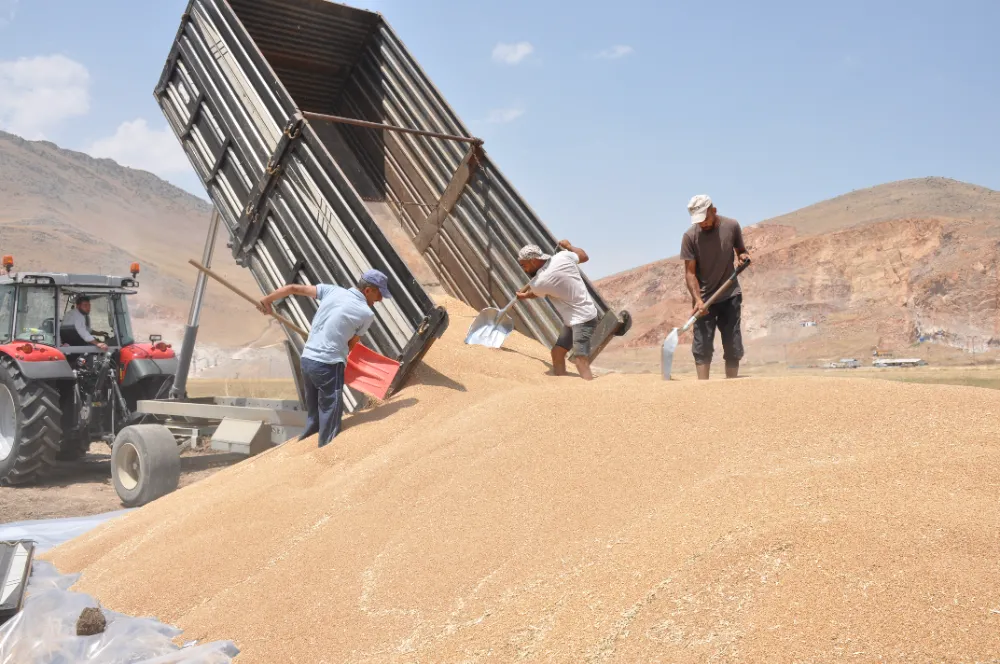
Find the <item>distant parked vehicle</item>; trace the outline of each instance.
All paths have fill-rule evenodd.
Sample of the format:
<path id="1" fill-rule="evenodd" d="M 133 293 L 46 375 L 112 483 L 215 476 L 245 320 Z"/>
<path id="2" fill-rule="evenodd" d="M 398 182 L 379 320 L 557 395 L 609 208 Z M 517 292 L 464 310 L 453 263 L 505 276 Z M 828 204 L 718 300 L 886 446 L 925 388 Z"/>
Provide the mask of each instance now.
<path id="1" fill-rule="evenodd" d="M 873 360 L 873 366 L 881 368 L 925 366 L 928 364 L 925 360 L 918 358 L 881 358 Z"/>

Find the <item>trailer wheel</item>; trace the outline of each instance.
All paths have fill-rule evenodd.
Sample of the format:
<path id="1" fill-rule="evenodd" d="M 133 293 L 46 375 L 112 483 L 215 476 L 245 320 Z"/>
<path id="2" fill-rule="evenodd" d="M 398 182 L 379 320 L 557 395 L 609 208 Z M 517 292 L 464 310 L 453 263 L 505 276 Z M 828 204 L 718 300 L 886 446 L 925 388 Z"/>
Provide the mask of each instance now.
<path id="1" fill-rule="evenodd" d="M 62 417 L 58 391 L 53 385 L 40 381 L 31 381 L 26 379 L 12 360 L 5 357 L 0 360 L 0 486 L 17 485 L 33 482 L 48 471 L 54 463 L 62 435 L 61 424 Z"/>
<path id="2" fill-rule="evenodd" d="M 125 426 L 119 433 L 112 446 L 111 462 L 113 483 L 117 494 L 125 507 L 139 507 L 175 490 L 178 486 L 180 474 L 180 458 L 178 446 L 172 433 L 165 426 L 154 424 Z"/>

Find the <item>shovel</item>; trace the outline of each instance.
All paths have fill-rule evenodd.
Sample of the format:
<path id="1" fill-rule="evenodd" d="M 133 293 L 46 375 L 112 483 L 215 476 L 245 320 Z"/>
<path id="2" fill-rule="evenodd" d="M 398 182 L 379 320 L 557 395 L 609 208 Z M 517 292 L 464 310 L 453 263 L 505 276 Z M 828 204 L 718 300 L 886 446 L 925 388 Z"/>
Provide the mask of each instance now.
<path id="1" fill-rule="evenodd" d="M 695 313 L 680 329 L 674 327 L 663 343 L 661 353 L 661 372 L 664 380 L 670 380 L 673 356 L 679 341 L 679 335 L 687 331 L 696 321 L 700 314 Z M 733 284 L 739 274 L 751 264 L 749 259 L 735 268 L 734 272 L 704 304 L 706 310 Z"/>
<path id="2" fill-rule="evenodd" d="M 481 345 L 492 348 L 500 348 L 507 337 L 513 329 L 513 319 L 506 312 L 516 303 L 517 299 L 516 293 L 514 297 L 501 311 L 491 307 L 482 310 L 470 326 L 465 340 L 465 344 L 472 344 Z"/>
<path id="3" fill-rule="evenodd" d="M 384 400 L 392 382 L 399 370 L 400 363 L 377 353 L 358 342 L 348 355 L 345 371 L 345 384 L 360 391 L 373 396 L 380 400 Z M 190 264 L 255 306 L 260 302 L 241 290 L 216 273 L 193 260 L 188 260 Z M 297 332 L 304 338 L 308 338 L 308 332 L 273 311 L 271 317 Z"/>
<path id="4" fill-rule="evenodd" d="M 466 344 L 481 345 L 492 348 L 500 348 L 507 337 L 513 329 L 513 319 L 506 313 L 517 301 L 516 293 L 511 301 L 502 309 L 498 310 L 492 306 L 482 310 L 470 326 L 465 340 Z M 560 251 L 562 247 L 557 247 L 553 253 Z"/>
<path id="5" fill-rule="evenodd" d="M 345 384 L 380 400 L 384 400 L 393 381 L 400 368 L 400 363 L 377 353 L 358 342 L 354 346 L 348 355 L 345 370 Z"/>
<path id="6" fill-rule="evenodd" d="M 256 307 L 259 303 L 259 299 L 256 299 L 244 292 L 210 269 L 205 267 L 196 261 L 192 259 L 187 262 L 197 269 L 218 282 L 225 287 L 252 304 Z M 298 326 L 289 320 L 276 313 L 272 312 L 270 316 L 289 328 L 297 332 L 304 338 L 308 338 L 308 332 Z"/>

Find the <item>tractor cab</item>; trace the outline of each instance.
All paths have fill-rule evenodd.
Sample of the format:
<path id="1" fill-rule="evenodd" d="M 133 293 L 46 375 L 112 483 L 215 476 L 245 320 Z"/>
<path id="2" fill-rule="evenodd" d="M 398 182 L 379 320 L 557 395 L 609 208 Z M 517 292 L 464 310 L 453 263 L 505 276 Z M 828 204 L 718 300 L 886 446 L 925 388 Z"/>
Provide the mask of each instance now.
<path id="1" fill-rule="evenodd" d="M 175 369 L 175 355 L 169 344 L 163 343 L 159 335 L 151 335 L 149 342 L 139 342 L 134 338 L 127 296 L 137 294 L 139 263 L 131 264 L 131 277 L 81 274 L 29 272 L 11 273 L 13 257 L 7 256 L 2 259 L 6 274 L 0 274 L 0 353 L 11 355 L 23 364 L 62 359 L 79 375 L 101 371 L 100 366 L 111 363 L 117 381 L 123 386 L 151 382 L 146 380 L 155 376 L 155 387 L 146 386 L 141 392 L 160 394 L 164 384 L 172 380 Z M 54 367 L 46 366 L 45 377 L 58 378 Z M 106 344 L 107 351 L 103 350 L 97 343 Z M 94 337 L 89 343 L 84 336 Z"/>
<path id="2" fill-rule="evenodd" d="M 114 276 L 25 272 L 12 275 L 9 270 L 12 265 L 11 257 L 5 257 L 3 266 L 8 268 L 7 275 L 0 275 L 0 345 L 11 344 L 29 356 L 28 346 L 39 346 L 57 350 L 64 356 L 80 357 L 104 352 L 96 344 L 85 341 L 80 331 L 107 345 L 109 351 L 117 357 L 121 351 L 135 343 L 128 306 L 128 296 L 136 294 L 138 265 L 134 263 L 132 278 Z"/>
<path id="3" fill-rule="evenodd" d="M 82 320 L 92 336 L 109 347 L 109 351 L 118 351 L 134 342 L 126 296 L 136 291 L 117 288 L 99 288 L 53 283 L 37 283 L 44 275 L 33 275 L 10 281 L 0 278 L 0 343 L 29 342 L 48 347 L 64 349 L 76 355 L 102 352 L 97 346 L 88 342 L 78 333 L 75 323 L 77 319 Z"/>
<path id="4" fill-rule="evenodd" d="M 73 459 L 85 453 L 92 439 L 112 440 L 122 428 L 133 423 L 137 401 L 165 397 L 176 374 L 177 362 L 173 350 L 154 334 L 147 343 L 135 341 L 128 308 L 128 296 L 137 293 L 139 264 L 132 264 L 132 277 L 38 272 L 12 272 L 13 260 L 8 256 L 3 259 L 4 272 L 0 274 L 0 481 L 12 482 L 17 474 L 32 475 L 38 465 L 29 459 L 22 464 L 13 452 L 18 436 L 4 429 L 16 430 L 19 422 L 31 421 L 25 416 L 16 416 L 4 425 L 4 403 L 23 403 L 9 412 L 23 411 L 36 401 L 36 393 L 48 395 L 38 403 L 49 411 L 47 447 L 58 450 L 60 458 Z M 36 454 L 49 454 L 41 448 Z"/>
<path id="5" fill-rule="evenodd" d="M 66 286 L 59 289 L 58 306 L 58 315 L 59 325 L 56 338 L 56 345 L 64 347 L 94 346 L 84 339 L 78 330 L 76 322 L 83 322 L 85 331 L 108 346 L 109 351 L 118 351 L 134 342 L 128 311 L 126 296 L 133 292 L 128 291 L 96 290 L 80 287 Z"/>

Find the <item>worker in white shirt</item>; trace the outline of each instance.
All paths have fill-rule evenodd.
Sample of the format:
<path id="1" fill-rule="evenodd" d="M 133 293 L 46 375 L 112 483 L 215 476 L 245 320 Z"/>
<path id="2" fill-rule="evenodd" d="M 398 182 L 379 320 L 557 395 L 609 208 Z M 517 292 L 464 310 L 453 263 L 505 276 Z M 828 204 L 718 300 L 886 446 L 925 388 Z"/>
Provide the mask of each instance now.
<path id="1" fill-rule="evenodd" d="M 565 375 L 565 359 L 570 350 L 574 351 L 574 361 L 581 377 L 588 381 L 593 379 L 590 367 L 591 339 L 598 322 L 598 310 L 587 288 L 578 266 L 590 259 L 586 252 L 570 244 L 568 240 L 562 240 L 558 246 L 563 249 L 552 256 L 546 254 L 536 245 L 528 245 L 519 250 L 518 261 L 524 271 L 533 278 L 531 283 L 516 294 L 519 299 L 532 299 L 538 297 L 548 297 L 564 323 L 564 327 L 551 352 L 554 375 Z"/>
<path id="2" fill-rule="evenodd" d="M 72 347 L 80 342 L 94 345 L 103 351 L 107 351 L 108 347 L 105 343 L 98 341 L 91 332 L 89 318 L 91 306 L 90 297 L 85 294 L 81 294 L 76 297 L 75 308 L 69 311 L 60 323 L 61 333 L 64 342 L 68 341 Z"/>

